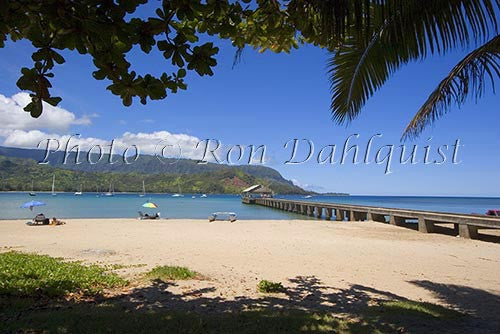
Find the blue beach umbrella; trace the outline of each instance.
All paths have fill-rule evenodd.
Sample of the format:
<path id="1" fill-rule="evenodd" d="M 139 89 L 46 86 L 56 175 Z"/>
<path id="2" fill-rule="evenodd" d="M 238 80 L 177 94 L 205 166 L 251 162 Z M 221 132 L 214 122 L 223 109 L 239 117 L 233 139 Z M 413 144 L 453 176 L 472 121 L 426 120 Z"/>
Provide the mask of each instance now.
<path id="1" fill-rule="evenodd" d="M 32 211 L 33 211 L 33 207 L 42 206 L 46 205 L 45 203 L 38 201 L 29 201 L 31 202 L 27 202 L 20 206 L 20 208 L 28 208 Z"/>

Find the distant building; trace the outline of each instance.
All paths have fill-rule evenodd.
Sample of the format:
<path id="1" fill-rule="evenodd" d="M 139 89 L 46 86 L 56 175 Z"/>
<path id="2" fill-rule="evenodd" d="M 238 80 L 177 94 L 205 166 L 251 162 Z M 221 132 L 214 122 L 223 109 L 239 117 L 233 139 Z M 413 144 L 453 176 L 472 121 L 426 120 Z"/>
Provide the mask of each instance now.
<path id="1" fill-rule="evenodd" d="M 265 186 L 261 185 L 254 185 L 248 188 L 247 188 L 242 191 L 242 202 L 246 204 L 250 204 L 254 203 L 256 198 L 272 198 L 274 194 L 273 195 L 273 191 Z"/>

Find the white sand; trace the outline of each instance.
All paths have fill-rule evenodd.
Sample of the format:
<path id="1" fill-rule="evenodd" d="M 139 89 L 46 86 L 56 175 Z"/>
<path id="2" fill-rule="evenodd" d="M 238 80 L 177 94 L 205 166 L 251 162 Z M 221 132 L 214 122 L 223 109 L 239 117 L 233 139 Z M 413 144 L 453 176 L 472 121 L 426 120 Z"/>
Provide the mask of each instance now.
<path id="1" fill-rule="evenodd" d="M 206 275 L 209 281 L 180 283 L 176 287 L 180 292 L 207 287 L 210 291 L 199 293 L 206 297 L 216 296 L 229 300 L 239 297 L 257 298 L 256 285 L 260 279 L 279 281 L 296 292 L 296 296 L 282 297 L 295 299 L 292 303 L 300 305 L 310 296 L 315 303 L 336 304 L 335 298 L 360 298 L 366 294 L 374 297 L 395 296 L 445 304 L 470 312 L 495 317 L 498 312 L 500 288 L 500 244 L 471 240 L 436 234 L 424 234 L 411 230 L 373 222 L 282 221 L 246 221 L 209 223 L 201 220 L 177 220 L 143 221 L 128 219 L 70 219 L 65 226 L 28 227 L 21 221 L 0 221 L 0 245 L 3 252 L 13 246 L 16 250 L 95 262 L 126 264 L 147 264 L 145 267 L 124 269 L 123 274 L 131 275 L 158 265 L 182 265 Z M 326 298 L 313 297 L 315 293 L 320 294 Z"/>

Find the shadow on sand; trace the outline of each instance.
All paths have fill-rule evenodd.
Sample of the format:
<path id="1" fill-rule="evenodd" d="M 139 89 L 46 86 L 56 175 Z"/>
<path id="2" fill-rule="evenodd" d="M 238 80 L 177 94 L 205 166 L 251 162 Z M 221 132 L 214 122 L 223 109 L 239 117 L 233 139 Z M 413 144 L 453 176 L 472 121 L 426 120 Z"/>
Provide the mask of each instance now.
<path id="1" fill-rule="evenodd" d="M 339 289 L 323 285 L 319 279 L 311 277 L 294 277 L 288 281 L 286 293 L 251 298 L 242 296 L 231 299 L 217 297 L 215 288 L 209 287 L 176 294 L 168 291 L 169 287 L 176 286 L 175 282 L 154 281 L 150 286 L 136 288 L 129 293 L 110 297 L 101 297 L 84 301 L 48 301 L 0 297 L 0 321 L 5 327 L 5 332 L 22 332 L 29 329 L 63 332 L 99 333 L 104 332 L 139 333 L 264 333 L 322 332 L 345 333 L 499 333 L 498 312 L 500 305 L 498 296 L 485 291 L 463 286 L 441 284 L 428 281 L 414 281 L 410 282 L 431 292 L 444 303 L 466 315 L 432 304 L 415 302 L 389 292 L 375 289 L 361 285 L 353 285 L 347 289 Z"/>

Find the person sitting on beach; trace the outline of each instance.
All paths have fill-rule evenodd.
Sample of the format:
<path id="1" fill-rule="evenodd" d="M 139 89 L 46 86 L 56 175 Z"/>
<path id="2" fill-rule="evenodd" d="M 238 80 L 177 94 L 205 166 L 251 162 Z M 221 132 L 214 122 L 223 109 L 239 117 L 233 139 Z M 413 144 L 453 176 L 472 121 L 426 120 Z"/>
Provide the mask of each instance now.
<path id="1" fill-rule="evenodd" d="M 45 217 L 46 216 L 42 213 L 36 215 L 34 219 L 33 218 L 33 223 L 36 224 L 42 223 L 44 225 L 48 225 L 49 223 L 49 219 Z"/>
<path id="2" fill-rule="evenodd" d="M 62 225 L 66 224 L 66 222 L 56 219 L 56 217 L 53 217 L 51 223 L 51 225 L 55 226 L 58 225 Z"/>

